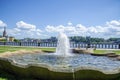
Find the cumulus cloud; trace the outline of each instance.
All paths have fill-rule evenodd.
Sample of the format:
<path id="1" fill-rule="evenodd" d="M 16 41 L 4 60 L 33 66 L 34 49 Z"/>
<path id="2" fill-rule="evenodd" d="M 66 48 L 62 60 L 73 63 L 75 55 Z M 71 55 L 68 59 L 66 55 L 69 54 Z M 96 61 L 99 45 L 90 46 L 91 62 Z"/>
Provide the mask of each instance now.
<path id="1" fill-rule="evenodd" d="M 80 24 L 78 24 L 75 26 L 69 25 L 69 24 L 66 26 L 62 25 L 54 26 L 49 25 L 44 29 L 48 32 L 54 32 L 52 33 L 57 32 L 62 32 L 60 31 L 67 32 L 86 32 L 87 30 L 88 29 L 84 26 Z M 72 23 L 71 22 L 71 24 L 72 24 Z"/>
<path id="2" fill-rule="evenodd" d="M 56 26 L 52 25 L 48 25 L 43 29 L 42 30 L 39 28 L 37 28 L 37 26 L 33 24 L 27 23 L 23 21 L 20 21 L 16 23 L 16 27 L 15 27 L 11 29 L 8 29 L 7 27 L 7 32 L 9 35 L 10 36 L 15 36 L 17 38 L 23 38 L 28 37 L 37 38 L 41 38 L 45 37 L 43 38 L 50 36 L 48 37 L 52 36 L 56 36 L 57 34 L 55 33 L 61 32 L 61 31 L 66 33 L 67 35 L 72 36 L 70 35 L 74 36 L 72 35 L 77 36 L 85 36 L 100 37 L 108 38 L 111 37 L 119 37 L 120 33 L 120 20 L 114 20 L 107 22 L 103 25 L 91 26 L 86 26 L 81 24 L 77 24 L 75 25 L 72 23 L 71 22 L 67 23 L 66 27 L 65 25 L 60 25 Z M 0 27 L 2 27 L 7 26 L 4 22 L 0 20 Z M 3 28 L 1 28 L 0 31 L 1 33 L 3 30 Z"/>
<path id="3" fill-rule="evenodd" d="M 56 26 L 49 25 L 44 29 L 48 32 L 58 32 L 62 31 L 67 32 L 67 34 L 81 35 L 79 36 L 83 35 L 86 36 L 90 35 L 88 36 L 104 37 L 108 36 L 106 37 L 111 36 L 116 37 L 120 35 L 120 20 L 113 20 L 109 22 L 106 22 L 104 25 L 100 26 L 85 26 L 81 24 L 74 25 L 71 23 L 70 23 L 66 26 L 62 25 Z"/>
<path id="4" fill-rule="evenodd" d="M 0 22 L 0 27 L 4 27 L 8 25 L 5 23 L 4 23 L 1 19 Z"/>
<path id="5" fill-rule="evenodd" d="M 34 38 L 40 38 L 46 36 L 44 32 L 44 35 L 42 30 L 37 28 L 38 29 L 32 30 L 23 30 L 16 27 L 16 28 L 11 29 L 7 29 L 7 31 L 9 34 L 9 36 L 15 36 L 17 38 L 27 38 L 25 37 Z"/>
<path id="6" fill-rule="evenodd" d="M 40 29 L 36 29 L 37 32 L 44 32 Z"/>
<path id="7" fill-rule="evenodd" d="M 32 24 L 29 24 L 23 21 L 20 21 L 16 23 L 17 27 L 18 28 L 27 30 L 25 29 L 29 30 L 33 30 L 36 29 L 36 26 Z"/>
<path id="8" fill-rule="evenodd" d="M 45 28 L 47 32 L 56 32 L 55 27 L 53 26 L 47 25 L 47 27 Z"/>
<path id="9" fill-rule="evenodd" d="M 39 38 L 41 37 L 39 36 L 43 36 L 44 38 L 43 31 L 41 29 L 36 27 L 37 26 L 29 23 L 27 23 L 23 21 L 20 21 L 16 23 L 16 28 L 14 28 L 14 31 L 9 31 L 11 32 L 11 36 L 12 35 L 23 37 L 25 38 L 26 37 Z M 45 36 L 46 36 L 46 35 L 45 34 Z"/>
<path id="10" fill-rule="evenodd" d="M 87 32 L 87 28 L 81 24 L 77 24 L 75 27 L 76 31 L 81 32 Z"/>
<path id="11" fill-rule="evenodd" d="M 43 32 L 39 27 L 38 29 L 35 25 L 27 23 L 23 21 L 20 21 L 16 23 L 16 27 L 15 27 L 11 29 L 7 28 L 7 32 L 8 36 L 13 36 L 17 38 L 24 38 L 28 37 L 35 38 L 41 38 L 41 35 L 43 37 L 47 35 L 43 34 Z M 3 30 L 2 29 L 2 31 L 3 31 Z"/>
<path id="12" fill-rule="evenodd" d="M 14 28 L 13 30 L 17 32 L 18 32 L 22 31 L 18 28 Z"/>
<path id="13" fill-rule="evenodd" d="M 119 27 L 120 27 L 120 20 L 116 21 L 118 20 L 113 20 L 109 22 L 106 22 L 107 27 L 108 26 Z"/>
<path id="14" fill-rule="evenodd" d="M 59 32 L 64 31 L 62 32 L 67 31 L 73 31 L 75 28 L 74 27 L 69 25 L 67 26 L 61 25 L 55 26 L 47 25 L 45 28 L 46 31 L 51 32 Z"/>
<path id="15" fill-rule="evenodd" d="M 68 25 L 72 25 L 72 23 L 70 22 L 68 22 Z"/>

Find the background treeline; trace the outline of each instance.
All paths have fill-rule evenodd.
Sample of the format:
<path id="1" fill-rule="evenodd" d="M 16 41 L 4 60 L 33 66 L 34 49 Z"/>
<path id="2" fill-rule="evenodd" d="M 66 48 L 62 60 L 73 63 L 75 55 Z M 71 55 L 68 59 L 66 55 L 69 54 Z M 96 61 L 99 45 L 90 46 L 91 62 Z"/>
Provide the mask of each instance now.
<path id="1" fill-rule="evenodd" d="M 70 41 L 78 43 L 81 42 L 88 42 L 88 37 L 89 39 L 89 41 L 94 43 L 98 42 L 96 43 L 105 42 L 116 43 L 120 43 L 120 38 L 108 38 L 110 39 L 98 38 L 89 37 L 75 36 L 71 36 L 73 37 L 69 37 Z"/>
<path id="2" fill-rule="evenodd" d="M 70 42 L 79 43 L 83 42 L 84 43 L 88 42 L 86 43 L 90 42 L 91 43 L 120 43 L 120 38 L 110 38 L 106 39 L 104 38 L 100 38 L 94 37 L 96 38 L 88 36 L 87 37 L 79 36 L 70 36 L 69 38 Z M 52 37 L 48 39 L 41 39 L 42 42 L 57 42 L 57 38 L 56 37 Z"/>
<path id="3" fill-rule="evenodd" d="M 83 42 L 84 43 L 89 43 L 87 42 L 94 43 L 120 43 L 120 38 L 107 38 L 109 39 L 101 38 L 94 37 L 86 36 L 88 37 L 78 36 L 70 36 L 69 38 L 70 42 L 79 43 Z M 43 39 L 38 39 L 30 38 L 18 39 L 14 39 L 14 42 L 53 42 L 51 43 L 56 42 L 57 42 L 57 38 L 55 37 L 49 37 L 51 38 Z M 8 41 L 5 39 L 1 39 L 0 42 L 3 41 L 1 42 L 6 41 L 4 42 Z"/>

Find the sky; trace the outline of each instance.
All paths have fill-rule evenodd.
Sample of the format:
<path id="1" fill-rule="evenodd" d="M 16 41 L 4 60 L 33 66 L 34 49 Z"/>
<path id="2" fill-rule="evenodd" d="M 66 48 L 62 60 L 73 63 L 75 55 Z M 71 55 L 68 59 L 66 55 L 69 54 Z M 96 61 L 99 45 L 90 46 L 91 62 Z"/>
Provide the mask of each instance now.
<path id="1" fill-rule="evenodd" d="M 57 36 L 60 31 L 61 33 L 61 31 L 65 33 L 69 36 L 83 36 L 100 37 L 104 38 L 115 37 L 119 37 L 120 35 L 120 0 L 0 0 L 0 35 L 2 35 L 3 29 L 5 26 L 7 29 L 7 35 L 9 36 L 13 36 L 16 38 L 22 39 L 23 38 L 29 38 L 27 37 L 34 38 L 48 38 L 52 36 Z"/>

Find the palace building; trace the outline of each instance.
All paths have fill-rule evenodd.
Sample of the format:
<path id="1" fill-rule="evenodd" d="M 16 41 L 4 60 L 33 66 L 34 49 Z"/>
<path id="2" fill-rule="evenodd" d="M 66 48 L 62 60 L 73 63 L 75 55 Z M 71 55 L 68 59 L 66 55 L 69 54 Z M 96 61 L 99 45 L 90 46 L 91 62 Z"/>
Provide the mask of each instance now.
<path id="1" fill-rule="evenodd" d="M 3 40 L 13 42 L 14 41 L 14 37 L 9 37 L 7 34 L 6 27 L 4 27 L 3 33 L 1 37 L 0 35 L 0 41 L 5 41 Z"/>

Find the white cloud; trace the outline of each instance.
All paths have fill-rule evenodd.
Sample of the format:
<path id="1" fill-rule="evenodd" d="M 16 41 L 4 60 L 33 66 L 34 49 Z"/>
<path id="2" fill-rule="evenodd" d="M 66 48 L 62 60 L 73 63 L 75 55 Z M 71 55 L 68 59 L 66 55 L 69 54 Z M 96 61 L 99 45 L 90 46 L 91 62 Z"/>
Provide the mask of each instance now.
<path id="1" fill-rule="evenodd" d="M 98 26 L 96 26 L 96 30 L 100 33 L 102 33 L 107 32 L 107 31 L 106 27 Z"/>
<path id="2" fill-rule="evenodd" d="M 45 28 L 47 32 L 55 32 L 55 30 L 54 26 L 47 25 L 47 27 Z"/>
<path id="3" fill-rule="evenodd" d="M 108 22 L 107 21 L 104 25 L 94 26 L 85 26 L 81 24 L 78 24 L 74 25 L 70 22 L 66 24 L 69 24 L 65 26 L 63 25 L 54 26 L 52 25 L 47 25 L 45 28 L 41 30 L 41 29 L 36 27 L 35 25 L 24 22 L 25 21 L 20 21 L 16 23 L 16 27 L 15 27 L 11 29 L 8 29 L 7 27 L 7 34 L 10 36 L 15 36 L 17 38 L 31 37 L 34 38 L 42 38 L 50 36 L 57 36 L 56 32 L 57 33 L 62 31 L 64 32 L 68 35 L 70 36 L 72 35 L 85 36 L 100 37 L 108 38 L 111 37 L 119 37 L 120 35 L 120 20 L 113 20 Z M 0 27 L 7 26 L 4 22 L 0 20 Z M 3 28 L 1 28 L 0 30 L 2 33 L 3 29 Z"/>
<path id="4" fill-rule="evenodd" d="M 29 37 L 36 38 L 40 38 L 40 36 L 44 36 L 43 33 L 43 31 L 35 26 L 35 25 L 27 23 L 23 21 L 20 21 L 16 23 L 16 26 L 18 27 L 14 28 L 14 31 L 12 33 L 17 36 L 19 34 L 21 34 L 21 37 Z M 16 35 L 16 33 L 17 33 L 17 34 Z"/>
<path id="5" fill-rule="evenodd" d="M 75 31 L 75 27 L 70 26 L 66 26 L 68 27 L 65 27 L 65 31 L 70 32 L 71 32 Z"/>
<path id="6" fill-rule="evenodd" d="M 97 31 L 96 27 L 89 27 L 87 31 L 91 33 L 98 33 L 98 29 Z"/>
<path id="7" fill-rule="evenodd" d="M 1 19 L 0 22 L 0 27 L 4 27 L 8 25 L 5 23 L 4 23 Z"/>
<path id="8" fill-rule="evenodd" d="M 118 20 L 113 20 L 109 22 L 106 22 L 107 27 L 108 26 L 119 27 L 120 27 L 120 20 L 116 21 Z"/>
<path id="9" fill-rule="evenodd" d="M 18 28 L 27 30 L 25 29 L 29 30 L 33 30 L 36 29 L 36 26 L 32 24 L 29 24 L 23 21 L 20 21 L 16 23 L 17 27 Z"/>
<path id="10" fill-rule="evenodd" d="M 40 38 L 40 36 L 45 36 L 43 35 L 42 34 L 43 31 L 41 29 L 37 28 L 36 27 L 35 25 L 26 23 L 24 21 L 20 21 L 16 23 L 16 27 L 15 27 L 11 29 L 8 29 L 7 27 L 7 32 L 8 36 L 13 36 L 17 38 L 22 38 L 29 37 L 36 38 Z M 2 29 L 2 31 L 3 31 L 3 30 Z"/>
<path id="11" fill-rule="evenodd" d="M 106 22 L 106 27 L 107 31 L 106 34 L 109 35 L 115 36 L 115 37 L 120 35 L 120 20 L 116 21 L 118 20 L 113 20 L 109 22 Z"/>
<path id="12" fill-rule="evenodd" d="M 36 34 L 39 35 L 43 35 L 41 33 L 37 32 Z"/>
<path id="13" fill-rule="evenodd" d="M 52 33 L 56 32 L 60 32 L 63 31 L 61 32 L 69 31 L 73 31 L 74 28 L 70 26 L 64 27 L 66 26 L 61 25 L 57 26 L 51 26 L 49 25 L 44 29 L 49 32 L 54 32 Z"/>
<path id="14" fill-rule="evenodd" d="M 68 22 L 68 24 L 69 26 L 74 25 L 70 22 Z"/>
<path id="15" fill-rule="evenodd" d="M 80 24 L 77 24 L 75 27 L 77 31 L 82 32 L 87 32 L 87 28 L 84 26 Z"/>
<path id="16" fill-rule="evenodd" d="M 44 32 L 40 29 L 36 29 L 37 32 Z"/>
<path id="17" fill-rule="evenodd" d="M 120 20 L 113 20 L 109 22 L 106 22 L 104 25 L 100 26 L 92 26 L 88 27 L 90 26 L 85 26 L 81 24 L 73 25 L 71 24 L 73 23 L 69 23 L 68 26 L 61 25 L 57 26 L 52 26 L 48 25 L 45 29 L 46 31 L 52 33 L 62 31 L 66 32 L 66 33 L 71 35 L 72 34 L 82 36 L 86 36 L 90 35 L 88 36 L 100 37 L 104 37 L 108 36 L 106 37 L 110 36 L 111 38 L 111 36 L 115 37 L 119 37 L 117 36 L 120 35 Z"/>
<path id="18" fill-rule="evenodd" d="M 60 25 L 56 27 L 55 31 L 60 32 L 65 30 L 65 27 L 62 25 Z"/>
<path id="19" fill-rule="evenodd" d="M 43 35 L 43 31 L 41 29 L 29 30 L 22 30 L 18 28 L 14 28 L 12 29 L 8 29 L 7 31 L 10 37 L 11 36 L 15 36 L 17 38 L 24 38 L 28 37 L 33 38 L 39 38 L 44 37 L 44 34 L 46 37 L 45 32 Z"/>
<path id="20" fill-rule="evenodd" d="M 51 26 L 49 25 L 44 29 L 48 32 L 54 32 L 52 33 L 57 32 L 62 32 L 60 31 L 67 32 L 71 32 L 71 33 L 75 32 L 73 33 L 77 32 L 75 33 L 80 32 L 86 32 L 87 30 L 88 29 L 84 26 L 80 24 L 75 25 L 77 26 L 68 26 L 70 25 L 66 26 L 61 25 L 57 26 Z"/>
<path id="21" fill-rule="evenodd" d="M 14 31 L 20 32 L 21 30 L 18 28 L 14 28 Z"/>

